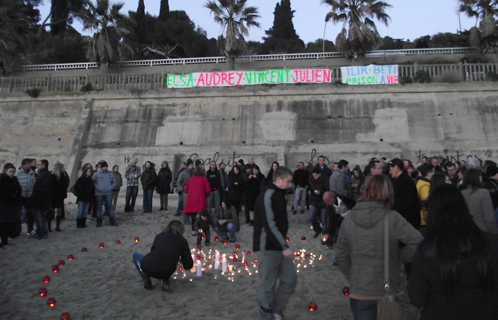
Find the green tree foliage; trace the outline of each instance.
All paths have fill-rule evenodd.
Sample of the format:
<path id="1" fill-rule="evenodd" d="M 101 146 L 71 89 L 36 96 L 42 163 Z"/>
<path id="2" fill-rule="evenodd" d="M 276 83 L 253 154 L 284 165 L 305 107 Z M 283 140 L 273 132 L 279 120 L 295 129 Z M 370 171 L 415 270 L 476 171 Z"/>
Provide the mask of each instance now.
<path id="1" fill-rule="evenodd" d="M 33 22 L 35 22 L 36 18 L 32 18 L 37 15 L 29 15 L 29 13 L 33 14 L 32 7 L 18 0 L 4 0 L 0 2 L 0 67 L 4 75 L 11 72 L 13 66 L 24 57 L 25 52 L 29 49 L 31 31 L 33 30 Z"/>
<path id="2" fill-rule="evenodd" d="M 469 42 L 473 47 L 480 48 L 483 53 L 498 53 L 498 30 L 496 24 L 496 16 L 498 16 L 498 0 L 459 0 L 460 8 L 459 6 L 459 11 L 465 13 L 468 17 L 472 17 L 476 18 L 476 26 L 470 29 L 469 38 Z"/>
<path id="3" fill-rule="evenodd" d="M 284 53 L 299 52 L 305 48 L 304 42 L 303 42 L 296 33 L 292 20 L 295 11 L 291 9 L 291 5 L 290 0 L 281 0 L 280 3 L 277 2 L 274 13 L 274 18 L 273 27 L 265 31 L 267 37 L 263 38 L 266 51 L 270 53 Z"/>
<path id="4" fill-rule="evenodd" d="M 306 52 L 312 53 L 323 52 L 335 52 L 338 50 L 337 49 L 333 42 L 327 40 L 326 39 L 324 44 L 323 39 L 318 39 L 314 42 L 310 42 L 305 46 L 307 47 L 301 51 Z"/>
<path id="5" fill-rule="evenodd" d="M 331 6 L 331 11 L 326 15 L 325 20 L 327 22 L 331 20 L 335 23 L 343 23 L 342 31 L 338 35 L 336 39 L 336 44 L 339 50 L 346 52 L 349 59 L 362 58 L 366 53 L 374 48 L 378 48 L 382 44 L 382 39 L 379 34 L 373 19 L 376 19 L 387 25 L 390 18 L 384 11 L 391 6 L 384 2 L 376 0 L 322 0 L 322 2 Z"/>
<path id="6" fill-rule="evenodd" d="M 83 0 L 51 0 L 51 9 L 49 17 L 51 21 L 50 25 L 51 29 L 51 32 L 53 35 L 62 34 L 66 31 L 68 26 L 72 24 L 74 16 L 79 10 L 83 8 Z"/>
<path id="7" fill-rule="evenodd" d="M 88 61 L 88 60 L 85 54 L 86 48 L 85 38 L 73 28 L 69 26 L 64 34 L 53 35 L 49 32 L 43 30 L 39 35 L 34 38 L 29 51 L 26 55 L 25 64 L 65 63 L 84 62 Z"/>
<path id="8" fill-rule="evenodd" d="M 169 16 L 169 12 L 170 12 L 169 8 L 169 4 L 168 0 L 161 0 L 160 5 L 159 19 L 163 21 L 166 21 Z"/>
<path id="9" fill-rule="evenodd" d="M 214 16 L 215 22 L 221 25 L 225 33 L 225 37 L 220 36 L 219 41 L 224 43 L 224 50 L 229 62 L 228 67 L 230 70 L 234 69 L 235 57 L 241 54 L 245 48 L 245 41 L 244 37 L 249 35 L 248 27 L 260 27 L 260 23 L 255 20 L 260 17 L 256 7 L 246 7 L 247 0 L 210 0 L 204 6 L 209 9 Z"/>
<path id="10" fill-rule="evenodd" d="M 432 36 L 427 35 L 417 38 L 414 42 L 416 48 L 437 48 L 460 47 L 468 47 L 469 45 L 468 39 L 469 35 L 468 31 L 456 34 L 454 33 L 439 33 Z"/>
<path id="11" fill-rule="evenodd" d="M 89 9 L 82 9 L 77 16 L 83 23 L 84 30 L 90 30 L 94 32 L 93 36 L 87 38 L 87 51 L 86 55 L 91 61 L 95 61 L 99 63 L 111 64 L 123 58 L 128 54 L 132 53 L 131 47 L 123 41 L 125 35 L 129 33 L 126 27 L 126 17 L 119 11 L 123 8 L 123 3 L 113 4 L 108 0 L 96 0 L 95 4 L 90 0 L 84 0 Z"/>

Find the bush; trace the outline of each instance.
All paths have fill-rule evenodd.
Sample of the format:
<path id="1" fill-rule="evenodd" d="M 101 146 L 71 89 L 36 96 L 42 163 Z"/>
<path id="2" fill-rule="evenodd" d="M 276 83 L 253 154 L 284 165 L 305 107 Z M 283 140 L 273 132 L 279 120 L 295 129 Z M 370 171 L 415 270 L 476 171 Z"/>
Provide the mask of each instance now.
<path id="1" fill-rule="evenodd" d="M 455 83 L 461 81 L 460 74 L 456 71 L 445 71 L 447 72 L 443 72 L 443 73 L 439 78 L 439 82 Z"/>
<path id="2" fill-rule="evenodd" d="M 399 83 L 403 85 L 405 84 L 409 84 L 413 83 L 413 81 L 411 77 L 409 76 L 403 76 L 399 79 Z"/>
<path id="3" fill-rule="evenodd" d="M 82 92 L 87 92 L 92 91 L 94 90 L 92 84 L 90 83 L 88 83 L 84 85 L 80 88 L 81 93 Z"/>
<path id="4" fill-rule="evenodd" d="M 429 83 L 431 82 L 431 78 L 429 73 L 427 71 L 423 70 L 418 70 L 413 78 L 413 81 L 416 83 Z"/>
<path id="5" fill-rule="evenodd" d="M 26 92 L 25 93 L 29 95 L 29 96 L 33 98 L 37 98 L 40 94 L 41 90 L 40 88 L 33 88 L 26 90 Z"/>
<path id="6" fill-rule="evenodd" d="M 494 71 L 490 71 L 486 73 L 486 81 L 490 81 L 497 82 L 498 80 L 498 73 Z"/>

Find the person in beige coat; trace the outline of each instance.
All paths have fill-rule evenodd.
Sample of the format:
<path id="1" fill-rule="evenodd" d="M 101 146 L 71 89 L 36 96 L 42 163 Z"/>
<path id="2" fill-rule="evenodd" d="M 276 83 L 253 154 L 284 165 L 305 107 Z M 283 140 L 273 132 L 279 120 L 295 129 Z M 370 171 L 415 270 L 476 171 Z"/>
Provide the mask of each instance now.
<path id="1" fill-rule="evenodd" d="M 478 227 L 485 232 L 494 234 L 498 234 L 498 229 L 491 198 L 488 190 L 481 188 L 481 171 L 476 169 L 468 169 L 465 173 L 462 184 L 460 188 L 468 207 L 471 216 Z"/>

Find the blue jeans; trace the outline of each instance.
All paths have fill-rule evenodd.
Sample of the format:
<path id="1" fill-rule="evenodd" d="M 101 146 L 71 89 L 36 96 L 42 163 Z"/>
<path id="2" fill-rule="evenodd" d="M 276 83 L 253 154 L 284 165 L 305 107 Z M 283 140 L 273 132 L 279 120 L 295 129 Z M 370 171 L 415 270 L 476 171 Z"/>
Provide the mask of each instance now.
<path id="1" fill-rule="evenodd" d="M 90 202 L 88 202 L 78 201 L 77 214 L 77 219 L 79 219 L 86 218 L 88 210 L 89 210 Z"/>
<path id="2" fill-rule="evenodd" d="M 377 316 L 377 307 L 379 300 L 359 300 L 351 298 L 350 300 L 350 304 L 354 318 L 356 320 L 376 320 Z"/>
<path id="3" fill-rule="evenodd" d="M 322 228 L 317 220 L 318 217 L 320 217 L 320 221 L 324 227 L 326 226 L 327 222 L 327 209 L 325 208 L 317 208 L 313 206 L 312 206 L 309 212 L 309 219 L 313 227 L 313 231 L 320 233 L 322 232 Z"/>
<path id="4" fill-rule="evenodd" d="M 133 255 L 133 261 L 136 268 L 144 283 L 150 280 L 150 278 L 142 271 L 141 266 L 141 261 L 143 260 L 144 256 L 141 252 L 135 252 Z"/>
<path id="5" fill-rule="evenodd" d="M 207 209 L 211 217 L 215 214 L 214 213 L 220 204 L 220 194 L 218 190 L 213 190 L 210 195 L 207 199 Z"/>
<path id="6" fill-rule="evenodd" d="M 224 224 L 225 225 L 220 225 L 216 221 L 214 229 L 215 231 L 222 240 L 228 239 L 227 238 L 228 233 L 230 236 L 230 241 L 235 241 L 236 239 L 236 233 L 238 230 L 236 225 L 232 223 Z"/>
<path id="7" fill-rule="evenodd" d="M 46 215 L 48 211 L 49 210 L 41 210 L 33 208 L 33 213 L 35 217 L 36 221 L 37 230 L 36 231 L 39 237 L 43 236 L 48 234 L 47 222 Z"/>
<path id="8" fill-rule="evenodd" d="M 146 212 L 152 213 L 152 201 L 153 193 L 154 189 L 146 189 L 148 190 L 143 190 L 143 212 L 146 213 L 148 213 Z"/>
<path id="9" fill-rule="evenodd" d="M 274 319 L 273 313 L 282 313 L 297 284 L 297 277 L 296 268 L 292 260 L 284 257 L 281 251 L 257 251 L 258 264 L 258 270 L 260 275 L 257 292 L 258 296 L 258 314 L 260 319 Z M 277 289 L 277 279 L 279 280 Z"/>
<path id="10" fill-rule="evenodd" d="M 110 225 L 115 225 L 114 212 L 114 210 L 112 206 L 112 202 L 110 194 L 108 195 L 96 195 L 95 198 L 96 213 L 97 219 L 97 226 L 101 226 L 102 224 L 102 203 L 104 203 L 105 209 L 109 216 Z"/>
<path id="11" fill-rule="evenodd" d="M 306 188 L 298 187 L 296 187 L 295 194 L 295 200 L 293 208 L 294 210 L 298 210 L 299 206 L 301 207 L 301 210 L 305 210 L 304 209 L 306 205 Z"/>
<path id="12" fill-rule="evenodd" d="M 129 212 L 134 210 L 136 200 L 138 193 L 138 186 L 127 186 L 126 193 L 126 199 L 125 208 L 125 212 Z"/>

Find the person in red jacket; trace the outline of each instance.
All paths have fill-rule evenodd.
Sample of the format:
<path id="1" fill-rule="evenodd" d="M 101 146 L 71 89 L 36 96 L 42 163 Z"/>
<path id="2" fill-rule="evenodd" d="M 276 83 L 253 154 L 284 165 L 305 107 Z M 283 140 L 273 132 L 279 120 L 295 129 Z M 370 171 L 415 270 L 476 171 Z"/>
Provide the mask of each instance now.
<path id="1" fill-rule="evenodd" d="M 194 227 L 195 217 L 199 214 L 201 210 L 207 208 L 207 197 L 209 197 L 211 190 L 208 180 L 204 177 L 205 171 L 203 167 L 196 167 L 193 172 L 193 176 L 189 178 L 185 186 L 184 191 L 187 195 L 187 197 L 184 210 L 184 214 L 187 216 L 192 217 L 192 234 L 195 236 L 197 232 Z"/>

